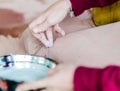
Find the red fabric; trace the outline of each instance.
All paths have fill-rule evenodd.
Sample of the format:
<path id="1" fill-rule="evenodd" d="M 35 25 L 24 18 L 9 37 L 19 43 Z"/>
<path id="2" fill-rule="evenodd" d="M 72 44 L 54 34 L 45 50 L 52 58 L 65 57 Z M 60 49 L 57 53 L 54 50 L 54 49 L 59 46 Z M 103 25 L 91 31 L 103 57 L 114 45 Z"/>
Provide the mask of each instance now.
<path id="1" fill-rule="evenodd" d="M 75 91 L 120 91 L 120 67 L 116 66 L 110 66 L 104 69 L 90 68 L 82 67 L 78 67 L 75 72 L 74 81 L 74 87 Z"/>
<path id="2" fill-rule="evenodd" d="M 82 13 L 87 9 L 95 7 L 101 7 L 109 5 L 119 0 L 70 0 L 71 2 L 74 13 L 76 16 L 81 14 Z"/>

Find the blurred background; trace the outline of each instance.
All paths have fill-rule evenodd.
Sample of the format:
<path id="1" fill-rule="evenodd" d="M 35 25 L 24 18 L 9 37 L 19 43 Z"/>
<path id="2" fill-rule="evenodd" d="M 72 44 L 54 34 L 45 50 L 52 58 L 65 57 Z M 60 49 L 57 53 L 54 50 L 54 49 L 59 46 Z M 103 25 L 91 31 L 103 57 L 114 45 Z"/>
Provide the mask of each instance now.
<path id="1" fill-rule="evenodd" d="M 39 15 L 41 15 L 39 14 L 43 11 L 49 6 L 57 0 L 0 0 L 0 34 L 5 35 L 12 35 L 14 37 L 20 36 L 20 35 L 27 27 L 29 23 Z"/>

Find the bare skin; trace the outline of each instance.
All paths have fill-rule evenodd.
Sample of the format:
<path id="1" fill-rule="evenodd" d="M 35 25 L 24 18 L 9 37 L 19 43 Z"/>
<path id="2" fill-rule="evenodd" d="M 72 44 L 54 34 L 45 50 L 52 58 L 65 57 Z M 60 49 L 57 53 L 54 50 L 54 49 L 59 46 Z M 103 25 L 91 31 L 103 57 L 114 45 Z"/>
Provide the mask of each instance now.
<path id="1" fill-rule="evenodd" d="M 19 54 L 21 53 L 22 54 L 28 54 L 28 53 L 36 55 L 38 51 L 43 49 L 47 47 L 43 47 L 43 45 L 43 44 L 34 37 L 32 35 L 29 29 L 26 29 L 25 32 L 22 33 L 20 37 L 16 38 L 13 38 L 9 36 L 5 37 L 6 36 L 0 36 L 0 51 L 1 49 L 0 55 L 6 55 L 12 53 L 17 54 L 15 53 Z M 62 23 L 61 21 L 60 27 L 61 25 L 61 28 L 65 30 L 66 34 L 71 33 L 77 31 L 84 30 L 89 28 L 94 27 L 94 25 L 91 19 L 89 12 L 90 13 L 88 10 L 89 13 L 87 15 L 87 19 L 85 15 L 87 14 L 86 13 L 81 16 L 77 17 L 71 18 L 69 16 L 64 19 Z M 59 36 L 60 37 L 62 36 L 59 34 L 54 34 L 54 39 Z M 37 54 L 41 56 L 43 56 L 41 55 L 45 52 L 44 51 L 40 51 L 43 53 L 41 54 Z M 29 45 L 29 47 L 26 46 Z M 82 16 L 82 21 L 81 19 Z M 42 46 L 43 48 L 41 49 Z M 37 45 L 37 49 L 36 47 Z"/>
<path id="2" fill-rule="evenodd" d="M 120 56 L 119 57 L 120 51 L 119 53 L 120 47 L 119 38 L 120 32 L 119 30 L 120 26 L 120 22 L 116 22 L 118 23 L 102 26 L 97 28 L 87 29 L 89 30 L 80 31 L 72 32 L 68 34 L 64 37 L 61 37 L 56 40 L 54 46 L 48 50 L 48 48 L 44 47 L 42 43 L 38 40 L 32 36 L 31 32 L 28 30 L 25 31 L 20 38 L 8 38 L 1 36 L 0 39 L 1 44 L 0 47 L 0 51 L 1 49 L 0 55 L 5 55 L 11 53 L 20 53 L 25 54 L 27 53 L 36 55 L 49 57 L 57 61 L 67 63 L 69 63 L 67 62 L 80 65 L 93 66 L 102 67 L 111 64 L 119 64 Z"/>
<path id="3" fill-rule="evenodd" d="M 34 82 L 21 84 L 16 88 L 16 91 L 29 91 L 31 90 L 38 91 L 37 89 L 43 88 L 47 88 L 43 90 L 39 90 L 42 91 L 74 91 L 74 87 L 73 82 L 75 67 L 72 65 L 60 65 L 56 67 L 56 68 L 49 71 L 49 75 L 45 78 Z M 63 83 L 64 80 L 64 85 Z"/>
<path id="4" fill-rule="evenodd" d="M 119 30 L 120 26 L 120 22 L 118 22 L 116 23 L 99 27 L 95 28 L 87 29 L 83 31 L 80 30 L 84 28 L 83 27 L 79 30 L 75 29 L 71 30 L 68 28 L 70 27 L 66 28 L 70 31 L 67 31 L 68 34 L 66 36 L 58 38 L 55 40 L 54 45 L 52 48 L 47 48 L 38 40 L 34 37 L 32 35 L 30 30 L 28 29 L 24 32 L 20 38 L 9 38 L 9 40 L 1 35 L 1 44 L 0 46 L 1 54 L 12 53 L 27 53 L 51 58 L 59 62 L 60 63 L 71 63 L 75 65 L 79 65 L 99 67 L 103 67 L 108 65 L 115 64 L 119 65 L 120 56 L 120 45 L 119 40 L 120 32 Z M 63 73 L 65 72 L 67 75 L 65 76 L 69 79 L 66 79 L 66 83 L 69 83 L 68 86 L 63 87 L 63 86 L 61 83 L 59 86 L 60 91 L 64 89 L 64 91 L 66 91 L 66 89 L 72 90 L 73 88 L 73 84 L 71 83 L 75 69 L 73 67 L 71 72 L 70 70 L 69 72 L 69 67 L 67 72 L 64 70 L 59 71 L 58 74 L 53 74 L 55 75 L 47 78 L 46 79 L 48 80 L 43 79 L 36 82 L 25 84 L 24 85 L 24 86 L 21 85 L 20 89 L 25 89 L 27 90 L 32 89 L 36 89 L 40 87 L 47 87 L 49 90 L 50 91 L 57 90 L 55 82 L 56 83 L 60 83 L 60 81 L 58 80 L 54 80 L 54 79 L 58 78 L 63 79 L 62 77 L 64 77 Z M 51 79 L 55 81 L 51 84 L 45 84 Z M 37 83 L 38 83 L 37 87 L 32 84 Z M 90 27 L 89 26 L 85 24 L 86 28 Z M 72 87 L 72 88 L 65 88 L 67 87 Z M 25 87 L 27 86 L 28 88 L 24 88 L 25 85 Z M 56 38 L 55 36 L 59 36 L 57 35 L 53 36 Z M 30 89 L 29 87 L 30 85 L 31 87 Z M 44 86 L 43 85 L 42 83 L 44 83 Z M 64 26 L 62 27 L 65 28 Z M 17 90 L 20 91 L 22 90 Z M 7 49 L 7 53 L 6 51 Z"/>
<path id="5" fill-rule="evenodd" d="M 96 67 L 104 67 L 108 65 L 115 65 L 113 64 L 119 65 L 120 63 L 120 50 L 120 45 L 119 41 L 120 31 L 119 32 L 120 25 L 119 27 L 120 23 L 119 21 L 118 23 L 116 23 L 99 27 L 85 30 L 83 31 L 78 31 L 73 33 L 69 33 L 67 36 L 57 39 L 53 47 L 48 49 L 44 47 L 41 47 L 37 54 L 41 54 L 41 53 L 45 56 L 44 52 L 45 53 L 47 54 L 46 56 L 51 58 L 55 60 L 57 60 L 61 63 L 67 63 L 67 65 L 58 65 L 55 69 L 49 71 L 49 73 L 47 77 L 34 82 L 30 83 L 21 84 L 21 85 L 17 87 L 16 91 L 24 91 L 35 90 L 41 88 L 46 88 L 46 90 L 40 90 L 43 91 L 73 91 L 74 87 L 73 82 L 72 83 L 73 79 L 74 73 L 76 66 L 80 65 Z M 70 63 L 72 63 L 72 65 L 68 65 Z M 74 66 L 73 66 L 74 64 L 78 64 Z M 64 86 L 63 83 L 63 79 L 64 81 Z M 45 50 L 40 50 L 43 49 Z"/>
<path id="6" fill-rule="evenodd" d="M 89 24 L 82 24 L 86 27 L 84 27 L 81 25 L 85 20 L 78 25 L 82 28 L 77 28 L 76 30 L 76 26 L 72 26 L 64 25 L 64 23 L 62 28 L 67 31 L 65 31 L 67 35 L 63 37 L 55 39 L 59 36 L 58 34 L 54 34 L 54 39 L 55 43 L 53 47 L 51 48 L 46 48 L 40 41 L 33 37 L 31 33 L 28 29 L 24 32 L 20 38 L 15 38 L 17 39 L 10 38 L 8 39 L 2 36 L 0 38 L 1 44 L 0 46 L 1 54 L 14 53 L 27 53 L 41 56 L 46 57 L 48 57 L 57 61 L 60 63 L 67 63 L 65 64 L 71 63 L 75 65 L 83 65 L 88 66 L 103 67 L 112 64 L 119 64 L 120 56 L 119 57 L 120 51 L 120 45 L 119 40 L 120 32 L 119 30 L 120 26 L 120 22 L 119 22 L 115 24 L 108 25 L 96 28 L 88 29 L 88 30 L 85 28 L 89 28 L 94 26 L 89 26 Z M 20 86 L 25 90 L 34 89 L 46 87 L 47 89 L 47 91 L 71 91 L 73 90 L 73 86 L 72 81 L 75 68 L 71 67 L 63 66 L 58 72 L 54 71 L 53 74 L 54 74 L 54 75 L 42 80 L 35 82 L 31 84 L 26 84 L 24 89 L 24 86 Z M 61 81 L 62 78 L 64 80 L 66 85 L 63 85 Z M 71 25 L 73 25 L 75 23 L 72 21 Z M 82 31 L 80 30 L 85 29 L 87 30 Z M 67 26 L 69 28 L 67 28 L 63 26 Z M 53 82 L 49 84 L 48 83 L 48 82 Z M 54 72 L 56 73 L 55 75 L 54 73 Z M 47 29 L 42 29 L 45 30 Z M 60 84 L 55 84 L 58 83 Z"/>
<path id="7" fill-rule="evenodd" d="M 120 56 L 120 45 L 119 40 L 120 32 L 119 30 L 120 26 L 120 22 L 118 22 L 116 23 L 99 27 L 86 30 L 82 31 L 78 31 L 73 33 L 71 33 L 63 37 L 59 38 L 55 41 L 54 46 L 51 48 L 47 48 L 43 46 L 40 42 L 33 37 L 30 36 L 26 42 L 27 44 L 24 45 L 27 47 L 25 47 L 29 53 L 36 54 L 36 55 L 45 56 L 53 59 L 59 61 L 57 62 L 66 63 L 71 63 L 80 65 L 91 66 L 103 67 L 107 65 L 114 64 L 119 64 Z M 27 42 L 29 40 L 31 41 Z"/>

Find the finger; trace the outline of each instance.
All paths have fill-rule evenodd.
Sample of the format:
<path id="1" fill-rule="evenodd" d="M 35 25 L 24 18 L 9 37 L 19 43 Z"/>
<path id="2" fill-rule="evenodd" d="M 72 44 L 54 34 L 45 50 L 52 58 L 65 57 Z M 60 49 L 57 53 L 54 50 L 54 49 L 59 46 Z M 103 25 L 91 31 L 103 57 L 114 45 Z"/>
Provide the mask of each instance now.
<path id="1" fill-rule="evenodd" d="M 45 34 L 44 33 L 40 33 L 41 35 L 41 41 L 46 47 L 50 47 L 49 42 L 47 39 Z"/>
<path id="2" fill-rule="evenodd" d="M 39 91 L 49 91 L 46 89 L 42 90 Z"/>
<path id="3" fill-rule="evenodd" d="M 63 91 L 58 88 L 49 88 L 45 91 Z"/>
<path id="4" fill-rule="evenodd" d="M 29 27 L 31 30 L 36 26 L 43 23 L 46 19 L 47 15 L 48 14 L 44 14 L 42 15 L 36 19 L 30 24 L 29 23 Z"/>
<path id="5" fill-rule="evenodd" d="M 48 91 L 46 90 L 38 90 L 41 91 Z"/>
<path id="6" fill-rule="evenodd" d="M 47 88 L 47 87 L 49 83 L 49 78 L 46 78 L 35 82 L 29 83 L 24 83 L 18 86 L 15 91 L 24 91 L 35 90 L 43 88 Z"/>
<path id="7" fill-rule="evenodd" d="M 36 26 L 31 30 L 35 33 L 39 33 L 47 31 L 49 27 L 50 29 L 51 25 L 51 24 L 47 22 L 47 21 L 46 19 L 43 23 Z"/>
<path id="8" fill-rule="evenodd" d="M 58 66 L 54 68 L 49 70 L 48 73 L 49 76 L 56 74 L 57 72 L 63 68 L 63 66 L 62 65 L 58 65 Z"/>
<path id="9" fill-rule="evenodd" d="M 44 33 L 34 34 L 36 33 L 32 34 L 39 40 L 47 47 L 49 47 L 49 41 L 47 39 L 45 34 Z"/>
<path id="10" fill-rule="evenodd" d="M 46 35 L 48 39 L 49 45 L 49 47 L 52 47 L 53 45 L 53 36 L 52 29 L 50 28 L 46 31 Z"/>
<path id="11" fill-rule="evenodd" d="M 53 74 L 57 71 L 56 70 L 54 67 L 52 70 L 51 68 L 48 72 L 48 76 L 55 75 Z"/>
<path id="12" fill-rule="evenodd" d="M 63 29 L 57 24 L 54 26 L 55 31 L 56 31 L 62 35 L 63 37 L 65 34 L 65 33 Z"/>

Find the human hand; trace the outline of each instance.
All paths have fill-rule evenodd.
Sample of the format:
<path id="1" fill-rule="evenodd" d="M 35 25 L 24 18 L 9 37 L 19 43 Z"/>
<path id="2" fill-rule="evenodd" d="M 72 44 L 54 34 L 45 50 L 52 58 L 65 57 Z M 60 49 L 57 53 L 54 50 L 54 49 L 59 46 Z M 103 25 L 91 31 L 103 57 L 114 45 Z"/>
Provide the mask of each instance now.
<path id="1" fill-rule="evenodd" d="M 69 7 L 68 3 L 64 0 L 60 0 L 58 1 L 50 7 L 42 14 L 34 21 L 29 25 L 30 30 L 32 30 L 33 35 L 38 39 L 47 47 L 51 47 L 53 44 L 53 37 L 52 30 L 54 30 L 64 36 L 65 34 L 64 30 L 61 29 L 58 24 L 66 17 L 68 12 L 69 12 Z"/>
<path id="2" fill-rule="evenodd" d="M 50 70 L 49 73 L 48 77 L 31 83 L 26 83 L 22 84 L 17 87 L 16 91 L 24 91 L 35 90 L 43 88 L 46 88 L 45 91 L 73 91 L 73 84 L 72 80 L 73 82 L 73 77 L 75 69 L 75 67 L 71 65 L 60 65 L 58 66 L 54 69 Z"/>

